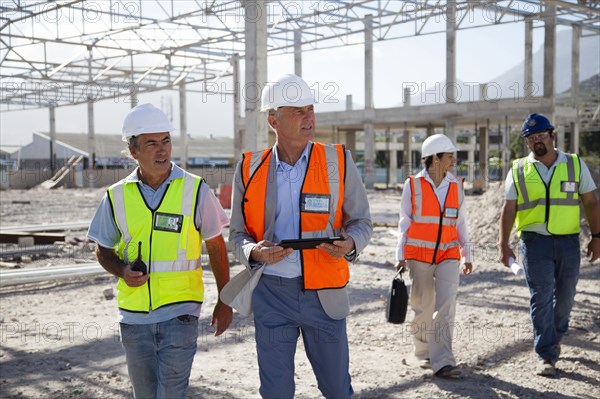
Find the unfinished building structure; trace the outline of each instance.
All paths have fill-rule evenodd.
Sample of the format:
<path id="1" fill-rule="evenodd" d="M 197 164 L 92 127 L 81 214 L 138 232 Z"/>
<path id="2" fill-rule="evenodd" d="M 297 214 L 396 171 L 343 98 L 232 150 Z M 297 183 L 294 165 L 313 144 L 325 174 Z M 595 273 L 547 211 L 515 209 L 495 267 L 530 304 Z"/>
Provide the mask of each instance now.
<path id="1" fill-rule="evenodd" d="M 396 184 L 399 157 L 406 171 L 414 168 L 412 135 L 416 130 L 431 134 L 436 128 L 454 138 L 461 129 L 471 130 L 468 140 L 459 147 L 468 153 L 468 161 L 483 171 L 487 170 L 490 126 L 497 126 L 502 135 L 502 165 L 506 168 L 509 160 L 508 137 L 509 127 L 519 125 L 527 113 L 538 112 L 550 116 L 559 130 L 559 146 L 565 149 L 564 132 L 569 131 L 568 149 L 578 150 L 580 125 L 593 118 L 595 104 L 584 114 L 579 94 L 580 40 L 584 37 L 600 37 L 600 5 L 594 0 L 426 1 L 343 0 L 331 1 L 275 1 L 259 0 L 223 1 L 113 1 L 107 2 L 70 1 L 66 2 L 22 1 L 3 3 L 0 24 L 1 109 L 3 113 L 17 109 L 46 107 L 49 111 L 50 154 L 56 132 L 55 111 L 57 107 L 87 103 L 88 154 L 95 154 L 96 143 L 94 106 L 96 102 L 123 96 L 135 106 L 139 93 L 176 89 L 179 93 L 179 128 L 182 144 L 181 162 L 187 161 L 187 132 L 186 95 L 190 92 L 219 93 L 233 97 L 234 154 L 263 147 L 273 143 L 264 118 L 259 112 L 260 90 L 267 80 L 267 56 L 293 53 L 295 74 L 302 75 L 302 55 L 309 51 L 352 45 L 363 47 L 362 74 L 357 74 L 364 83 L 364 107 L 355 110 L 349 95 L 346 109 L 333 112 L 317 112 L 319 139 L 344 143 L 351 149 L 363 151 L 365 184 L 370 188 L 375 183 L 375 151 L 386 151 L 390 163 L 388 181 Z M 402 106 L 377 109 L 374 102 L 374 42 L 434 34 L 445 37 L 445 79 L 440 88 L 442 101 L 435 104 L 411 104 L 415 86 L 404 86 Z M 508 99 L 489 94 L 495 88 L 484 81 L 470 88 L 475 95 L 461 99 L 456 67 L 457 31 L 500 24 L 524 25 L 524 70 L 519 90 Z M 572 30 L 571 92 L 568 101 L 558 102 L 555 86 L 556 30 L 559 25 Z M 533 85 L 533 29 L 544 29 L 544 87 Z M 398 132 L 384 142 L 375 140 L 375 131 Z M 214 82 L 227 78 L 231 84 L 225 87 Z"/>

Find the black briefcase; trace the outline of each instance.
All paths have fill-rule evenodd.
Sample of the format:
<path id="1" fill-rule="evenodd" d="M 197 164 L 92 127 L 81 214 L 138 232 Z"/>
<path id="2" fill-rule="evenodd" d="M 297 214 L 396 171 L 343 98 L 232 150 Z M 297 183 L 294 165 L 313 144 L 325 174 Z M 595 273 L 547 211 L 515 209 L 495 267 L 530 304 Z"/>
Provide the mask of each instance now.
<path id="1" fill-rule="evenodd" d="M 388 297 L 386 308 L 386 316 L 387 322 L 394 324 L 400 324 L 404 322 L 406 318 L 408 305 L 408 291 L 401 274 L 405 271 L 403 266 L 396 274 L 392 282 L 391 288 Z"/>

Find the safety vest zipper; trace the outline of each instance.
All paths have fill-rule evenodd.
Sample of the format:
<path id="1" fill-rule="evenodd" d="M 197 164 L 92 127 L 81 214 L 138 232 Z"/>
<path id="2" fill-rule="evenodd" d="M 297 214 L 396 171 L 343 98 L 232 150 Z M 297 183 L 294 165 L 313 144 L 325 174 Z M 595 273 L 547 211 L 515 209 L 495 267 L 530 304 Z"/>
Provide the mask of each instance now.
<path id="1" fill-rule="evenodd" d="M 443 220 L 445 208 L 446 203 L 448 194 L 450 190 L 450 188 L 447 189 L 446 195 L 444 199 L 444 204 L 440 209 L 440 216 L 438 229 L 438 233 L 435 247 L 432 259 L 432 264 L 436 264 L 436 258 L 439 247 L 441 240 L 442 231 L 443 227 Z M 435 195 L 435 190 L 431 184 L 427 180 L 427 183 L 431 186 L 434 193 Z"/>

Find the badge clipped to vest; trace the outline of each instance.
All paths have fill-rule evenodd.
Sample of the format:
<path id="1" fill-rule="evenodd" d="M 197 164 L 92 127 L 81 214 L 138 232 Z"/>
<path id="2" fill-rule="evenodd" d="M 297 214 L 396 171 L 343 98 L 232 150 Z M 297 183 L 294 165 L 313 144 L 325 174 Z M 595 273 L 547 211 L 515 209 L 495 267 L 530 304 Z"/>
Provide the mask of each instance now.
<path id="1" fill-rule="evenodd" d="M 578 183 L 575 181 L 562 181 L 561 184 L 561 192 L 572 193 L 576 193 L 578 190 Z"/>
<path id="2" fill-rule="evenodd" d="M 445 211 L 445 217 L 454 219 L 458 217 L 458 208 L 446 208 Z"/>
<path id="3" fill-rule="evenodd" d="M 330 195 L 326 194 L 302 194 L 300 200 L 301 212 L 319 213 L 330 214 Z"/>
<path id="4" fill-rule="evenodd" d="M 183 215 L 174 214 L 170 214 L 157 212 L 155 215 L 154 224 L 154 229 L 157 230 L 169 232 L 180 233 L 182 228 L 183 220 Z"/>

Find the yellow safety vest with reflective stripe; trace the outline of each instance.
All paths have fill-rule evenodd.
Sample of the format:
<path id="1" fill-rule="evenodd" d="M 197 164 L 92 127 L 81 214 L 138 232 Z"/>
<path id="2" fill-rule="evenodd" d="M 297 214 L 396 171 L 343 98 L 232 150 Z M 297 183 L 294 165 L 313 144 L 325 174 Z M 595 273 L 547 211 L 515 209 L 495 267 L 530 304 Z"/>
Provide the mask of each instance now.
<path id="1" fill-rule="evenodd" d="M 533 224 L 546 224 L 547 231 L 554 235 L 561 235 L 578 234 L 580 230 L 579 184 L 580 180 L 580 160 L 576 154 L 565 154 L 568 162 L 561 162 L 556 165 L 548 186 L 542 179 L 534 164 L 526 157 L 513 161 L 512 170 L 513 177 L 518 194 L 516 220 L 516 229 L 519 237 L 524 227 Z"/>
<path id="2" fill-rule="evenodd" d="M 195 302 L 202 303 L 204 291 L 200 259 L 202 237 L 195 225 L 195 208 L 202 179 L 186 172 L 183 178 L 173 179 L 167 188 L 158 208 L 154 210 L 149 208 L 143 198 L 137 183 L 121 181 L 110 187 L 108 191 L 116 224 L 121 233 L 121 237 L 117 250 L 119 258 L 125 262 L 131 263 L 135 261 L 138 255 L 138 243 L 141 242 L 141 255 L 148 268 L 149 280 L 141 287 L 130 287 L 120 277 L 117 287 L 118 308 L 133 312 L 147 312 L 170 304 L 186 302 Z"/>

